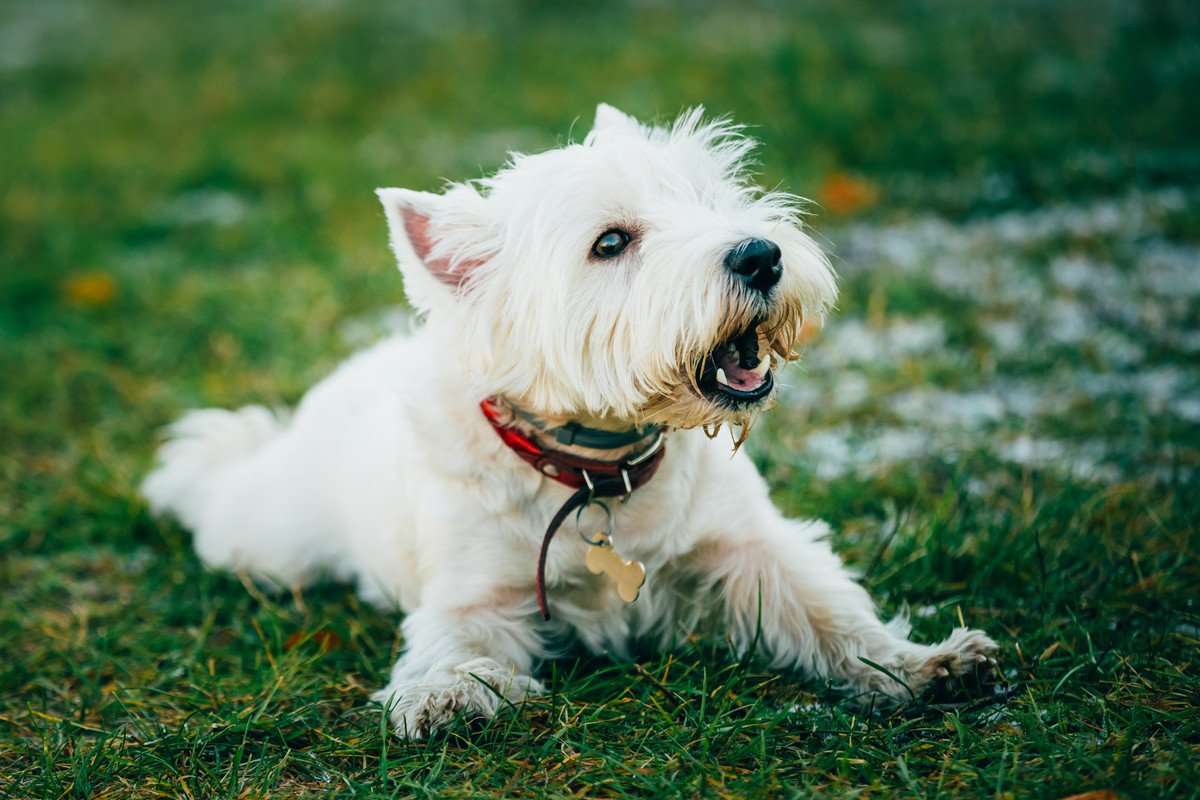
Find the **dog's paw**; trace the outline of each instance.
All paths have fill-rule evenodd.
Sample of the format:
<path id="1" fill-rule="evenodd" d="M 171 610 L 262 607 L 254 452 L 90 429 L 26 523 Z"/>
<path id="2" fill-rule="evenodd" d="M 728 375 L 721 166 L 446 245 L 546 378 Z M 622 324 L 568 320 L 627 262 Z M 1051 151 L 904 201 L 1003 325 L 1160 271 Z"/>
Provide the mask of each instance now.
<path id="1" fill-rule="evenodd" d="M 442 679 L 408 683 L 394 681 L 372 695 L 372 699 L 384 707 L 398 736 L 405 739 L 423 738 L 459 718 L 492 718 L 505 704 L 518 703 L 530 696 L 544 693 L 544 687 L 532 677 L 514 674 L 492 659 L 481 658 L 462 664 L 445 674 Z"/>
<path id="2" fill-rule="evenodd" d="M 942 682 L 988 670 L 996 664 L 995 655 L 999 646 L 982 631 L 957 627 L 945 641 L 925 648 L 919 653 L 906 658 L 905 669 L 909 677 L 908 688 L 918 695 Z"/>

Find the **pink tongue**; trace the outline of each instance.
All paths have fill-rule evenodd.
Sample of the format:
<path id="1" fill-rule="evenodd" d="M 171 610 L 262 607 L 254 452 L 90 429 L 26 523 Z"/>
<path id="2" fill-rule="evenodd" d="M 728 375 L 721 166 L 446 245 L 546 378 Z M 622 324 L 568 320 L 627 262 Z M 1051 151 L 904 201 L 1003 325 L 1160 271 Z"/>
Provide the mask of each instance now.
<path id="1" fill-rule="evenodd" d="M 739 367 L 739 356 L 736 349 L 719 353 L 716 360 L 719 367 L 723 369 L 727 380 L 731 388 L 747 392 L 756 390 L 764 384 L 765 376 L 756 375 L 752 370 Z"/>

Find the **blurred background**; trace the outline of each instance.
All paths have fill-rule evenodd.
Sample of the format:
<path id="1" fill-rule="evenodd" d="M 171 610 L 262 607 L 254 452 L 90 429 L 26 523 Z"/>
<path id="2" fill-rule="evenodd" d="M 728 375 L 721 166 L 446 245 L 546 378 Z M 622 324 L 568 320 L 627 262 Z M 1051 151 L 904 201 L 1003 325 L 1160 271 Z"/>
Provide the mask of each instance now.
<path id="1" fill-rule="evenodd" d="M 373 188 L 393 185 L 428 190 L 495 170 L 512 150 L 537 151 L 583 137 L 601 100 L 646 120 L 666 121 L 693 104 L 743 123 L 760 142 L 761 182 L 813 198 L 811 223 L 841 272 L 840 306 L 800 367 L 783 376 L 784 402 L 748 443 L 785 510 L 833 519 L 838 545 L 886 605 L 924 596 L 928 617 L 965 603 L 976 624 L 1000 619 L 1040 652 L 1056 693 L 1076 670 L 1055 639 L 1098 603 L 1108 609 L 1087 636 L 1123 636 L 1188 619 L 1195 636 L 1194 598 L 1200 422 L 1200 4 L 1192 0 L 896 0 L 498 2 L 345 0 L 0 0 L 0 555 L 0 638 L 15 642 L 0 669 L 0 692 L 17 707 L 31 696 L 62 715 L 86 688 L 76 718 L 97 725 L 133 712 L 109 704 L 108 683 L 180 688 L 147 666 L 146 647 L 189 665 L 195 619 L 223 620 L 244 595 L 236 581 L 202 574 L 180 530 L 149 520 L 133 489 L 149 465 L 157 429 L 188 407 L 291 403 L 350 351 L 405 323 L 404 297 Z M 344 670 L 373 677 L 386 667 L 391 625 L 379 619 L 365 639 L 345 630 Z M 244 645 L 229 658 L 250 664 L 258 644 L 235 624 L 217 633 Z M 268 633 L 306 624 L 253 606 Z M 1035 614 L 1023 596 L 1034 585 L 1046 602 Z M 333 614 L 347 601 L 344 591 L 326 597 Z"/>
<path id="2" fill-rule="evenodd" d="M 948 415 L 971 431 L 1016 419 L 998 448 L 1040 459 L 1104 462 L 1127 457 L 1133 444 L 1107 441 L 1130 432 L 1115 417 L 1132 415 L 1140 445 L 1175 438 L 1177 421 L 1200 422 L 1196 387 L 1200 140 L 1200 6 L 1191 2 L 847 2 L 438 2 L 112 2 L 104 0 L 6 0 L 0 7 L 0 433 L 4 482 L 46 502 L 48 485 L 63 499 L 78 492 L 80 471 L 124 492 L 144 465 L 153 429 L 186 406 L 295 401 L 331 364 L 394 324 L 384 311 L 404 301 L 372 190 L 384 184 L 435 190 L 443 179 L 475 178 L 501 165 L 509 150 L 539 150 L 582 137 L 600 100 L 649 120 L 664 120 L 697 103 L 745 124 L 761 142 L 761 181 L 813 198 L 813 224 L 837 258 L 844 289 L 837 321 L 820 370 L 798 381 L 804 431 L 894 417 L 860 458 L 873 460 L 890 443 L 915 456 L 931 441 L 910 431 Z M 789 470 L 823 457 L 830 475 L 854 470 L 832 440 L 787 438 L 773 460 Z M 1080 411 L 1094 423 L 1088 429 L 1018 440 L 1038 413 Z M 893 395 L 931 383 L 931 372 L 961 396 Z M 20 516 L 4 535 L 20 539 L 43 530 Z M 1172 452 L 1149 459 L 1164 469 L 1180 459 Z M 988 386 L 997 368 L 1013 380 Z"/>

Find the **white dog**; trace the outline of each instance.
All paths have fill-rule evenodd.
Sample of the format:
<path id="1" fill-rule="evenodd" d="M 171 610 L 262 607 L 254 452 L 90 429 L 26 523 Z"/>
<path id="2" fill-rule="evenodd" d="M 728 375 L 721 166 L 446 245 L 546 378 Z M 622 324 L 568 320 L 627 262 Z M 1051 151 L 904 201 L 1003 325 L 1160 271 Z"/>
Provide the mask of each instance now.
<path id="1" fill-rule="evenodd" d="M 154 510 L 171 513 L 192 531 L 203 562 L 287 586 L 327 576 L 354 580 L 365 599 L 404 611 L 404 653 L 377 695 L 401 736 L 420 737 L 459 714 L 484 715 L 543 690 L 533 672 L 569 636 L 593 650 L 624 654 L 633 639 L 667 645 L 697 628 L 716 629 L 744 650 L 754 641 L 776 668 L 802 670 L 852 691 L 907 699 L 933 682 L 989 663 L 996 645 L 980 631 L 958 628 L 940 645 L 910 643 L 904 621 L 880 622 L 869 597 L 831 551 L 825 522 L 786 520 L 769 501 L 766 485 L 745 455 L 704 435 L 724 424 L 744 431 L 773 400 L 776 375 L 817 327 L 835 296 L 835 279 L 823 252 L 802 230 L 797 197 L 757 189 L 743 171 L 753 143 L 727 122 L 704 122 L 698 109 L 665 128 L 650 128 L 603 104 L 585 141 L 535 155 L 517 155 L 491 179 L 449 185 L 442 195 L 393 188 L 378 190 L 410 300 L 426 317 L 423 326 L 353 357 L 308 394 L 290 420 L 259 407 L 191 412 L 175 424 L 143 489 Z"/>

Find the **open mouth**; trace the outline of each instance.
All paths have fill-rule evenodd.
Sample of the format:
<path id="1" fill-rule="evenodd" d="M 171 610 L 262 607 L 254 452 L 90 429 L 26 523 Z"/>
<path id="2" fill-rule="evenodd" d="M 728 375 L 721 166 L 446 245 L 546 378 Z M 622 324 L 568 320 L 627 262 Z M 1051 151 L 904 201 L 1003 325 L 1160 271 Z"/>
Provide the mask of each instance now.
<path id="1" fill-rule="evenodd" d="M 754 403 L 768 396 L 773 388 L 770 350 L 758 330 L 764 320 L 760 319 L 755 321 L 734 337 L 713 349 L 701 362 L 697 376 L 697 387 L 706 398 L 736 405 Z"/>

